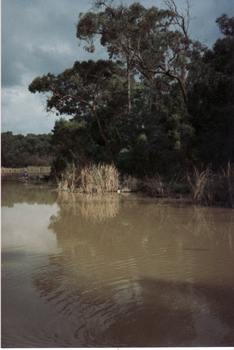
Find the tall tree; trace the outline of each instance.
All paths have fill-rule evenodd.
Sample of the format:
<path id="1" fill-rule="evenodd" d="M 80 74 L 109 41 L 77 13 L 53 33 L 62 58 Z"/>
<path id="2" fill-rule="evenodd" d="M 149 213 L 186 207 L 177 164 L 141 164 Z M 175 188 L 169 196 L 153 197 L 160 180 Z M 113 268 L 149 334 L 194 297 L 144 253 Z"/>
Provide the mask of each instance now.
<path id="1" fill-rule="evenodd" d="M 107 94 L 116 94 L 121 91 L 116 91 L 113 85 L 117 81 L 112 78 L 118 74 L 120 75 L 121 68 L 112 61 L 100 60 L 96 62 L 89 60 L 88 62 L 84 61 L 82 62 L 76 61 L 72 69 L 67 69 L 56 77 L 48 72 L 47 76 L 39 77 L 35 78 L 29 86 L 29 91 L 33 93 L 40 92 L 46 93 L 50 91 L 51 95 L 47 99 L 47 111 L 53 111 L 55 110 L 61 114 L 67 114 L 77 118 L 86 114 L 87 108 L 91 111 L 96 120 L 101 138 L 104 142 L 107 150 L 111 155 L 111 152 L 107 138 L 104 134 L 100 119 L 97 112 L 97 106 Z"/>
<path id="2" fill-rule="evenodd" d="M 225 37 L 217 40 L 212 49 L 207 50 L 199 62 L 199 69 L 194 76 L 191 70 L 192 79 L 193 83 L 189 89 L 189 111 L 192 116 L 192 123 L 196 132 L 196 144 L 199 154 L 198 158 L 204 162 L 212 162 L 214 166 L 225 165 L 229 160 L 233 161 L 234 157 L 234 58 L 234 18 L 229 18 L 225 13 L 216 20 L 222 33 Z"/>
<path id="3" fill-rule="evenodd" d="M 146 77 L 151 83 L 156 88 L 156 75 L 164 75 L 168 77 L 170 82 L 174 80 L 178 82 L 182 92 L 185 103 L 187 103 L 186 85 L 187 65 L 192 58 L 192 53 L 197 47 L 188 36 L 189 14 L 189 4 L 186 15 L 179 14 L 174 0 L 169 0 L 165 2 L 167 7 L 165 10 L 152 7 L 148 9 L 144 8 L 141 4 L 135 3 L 128 7 L 121 5 L 114 7 L 110 4 L 104 1 L 97 0 L 95 3 L 99 13 L 89 12 L 85 14 L 80 14 L 80 18 L 77 25 L 77 37 L 82 40 L 86 40 L 89 44 L 89 49 L 94 51 L 94 42 L 95 38 L 100 37 L 100 41 L 102 45 L 107 47 L 110 56 L 116 55 L 121 56 L 124 61 L 129 65 L 134 66 L 142 76 Z M 99 10 L 104 7 L 104 11 Z"/>

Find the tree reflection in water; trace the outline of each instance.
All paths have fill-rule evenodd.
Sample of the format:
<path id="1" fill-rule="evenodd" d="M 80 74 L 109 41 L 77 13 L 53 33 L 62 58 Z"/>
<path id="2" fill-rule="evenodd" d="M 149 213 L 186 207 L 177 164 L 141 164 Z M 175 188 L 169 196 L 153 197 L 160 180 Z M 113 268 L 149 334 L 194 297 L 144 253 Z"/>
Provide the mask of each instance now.
<path id="1" fill-rule="evenodd" d="M 33 284 L 40 294 L 58 314 L 63 315 L 62 322 L 57 328 L 71 334 L 70 342 L 72 346 L 138 346 L 232 346 L 234 339 L 232 331 L 234 326 L 233 313 L 234 300 L 233 295 L 233 265 L 232 236 L 231 228 L 233 224 L 232 216 L 228 211 L 190 206 L 168 205 L 143 198 L 118 196 L 102 197 L 100 203 L 97 197 L 79 197 L 66 194 L 59 197 L 60 212 L 57 216 L 51 218 L 50 228 L 56 235 L 58 244 L 62 249 L 62 254 L 55 256 L 51 256 L 49 265 L 39 269 L 33 276 Z"/>
<path id="2" fill-rule="evenodd" d="M 14 204 L 25 203 L 32 205 L 36 203 L 44 205 L 44 204 L 53 205 L 57 200 L 57 196 L 58 196 L 57 192 L 50 190 L 54 187 L 49 185 L 43 185 L 45 184 L 39 185 L 27 184 L 27 186 L 23 183 L 19 183 L 16 179 L 14 183 L 12 180 L 8 182 L 2 182 L 2 186 L 1 205 L 3 207 L 9 207 L 9 208 L 14 206 Z"/>

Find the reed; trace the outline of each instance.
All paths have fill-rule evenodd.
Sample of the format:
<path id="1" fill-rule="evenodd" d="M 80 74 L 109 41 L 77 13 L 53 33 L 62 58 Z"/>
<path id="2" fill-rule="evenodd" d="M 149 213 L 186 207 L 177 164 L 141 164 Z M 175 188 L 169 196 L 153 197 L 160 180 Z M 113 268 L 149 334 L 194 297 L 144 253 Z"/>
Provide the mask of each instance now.
<path id="1" fill-rule="evenodd" d="M 121 182 L 121 191 L 133 192 L 137 192 L 141 190 L 144 185 L 144 183 L 143 181 L 136 178 L 130 175 L 124 175 Z"/>
<path id="2" fill-rule="evenodd" d="M 119 174 L 117 170 L 113 165 L 101 164 L 96 165 L 92 164 L 88 164 L 81 169 L 77 168 L 73 163 L 72 167 L 68 168 L 65 172 L 61 174 L 61 178 L 59 180 L 57 177 L 58 189 L 61 190 L 69 190 L 73 192 L 83 192 L 91 194 L 92 193 L 96 193 L 100 194 L 110 192 L 117 192 L 119 185 Z"/>
<path id="3" fill-rule="evenodd" d="M 222 189 L 222 200 L 223 200 L 228 203 L 233 209 L 234 207 L 234 164 L 231 164 L 229 161 L 228 163 L 226 172 L 222 167 L 223 178 Z"/>
<path id="4" fill-rule="evenodd" d="M 190 190 L 192 201 L 196 204 L 210 205 L 213 203 L 214 199 L 214 176 L 210 167 L 208 167 L 204 170 L 200 172 L 195 166 L 192 175 L 188 173 L 187 174 L 187 179 L 189 183 L 191 191 Z"/>
<path id="5" fill-rule="evenodd" d="M 63 191 L 67 191 L 68 189 L 74 192 L 78 184 L 79 172 L 77 167 L 73 164 L 71 166 L 67 168 L 65 172 L 61 173 L 61 177 L 59 179 L 56 175 L 55 177 L 58 185 L 58 189 Z"/>
<path id="6" fill-rule="evenodd" d="M 145 190 L 148 195 L 152 197 L 163 197 L 164 195 L 164 187 L 162 178 L 157 172 L 156 175 L 152 178 L 148 179 L 148 177 L 145 182 Z"/>
<path id="7" fill-rule="evenodd" d="M 98 194 L 109 192 L 116 192 L 119 187 L 119 174 L 117 170 L 113 165 L 101 164 L 96 165 L 92 164 L 88 164 L 82 169 L 80 173 L 79 186 L 79 190 L 83 192 L 90 193 L 100 193 Z"/>
<path id="8" fill-rule="evenodd" d="M 206 205 L 220 205 L 229 206 L 234 208 L 234 167 L 229 161 L 226 172 L 222 167 L 218 173 L 213 173 L 211 166 L 208 166 L 205 170 L 199 171 L 195 166 L 192 174 L 187 173 L 187 179 L 190 186 L 190 191 L 192 200 L 195 204 Z"/>

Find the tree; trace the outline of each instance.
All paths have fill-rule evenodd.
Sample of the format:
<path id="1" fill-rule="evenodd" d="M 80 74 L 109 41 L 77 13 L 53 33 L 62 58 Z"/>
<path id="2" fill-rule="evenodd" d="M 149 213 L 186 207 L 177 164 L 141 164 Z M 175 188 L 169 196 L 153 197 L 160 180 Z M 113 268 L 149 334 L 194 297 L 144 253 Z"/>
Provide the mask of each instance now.
<path id="1" fill-rule="evenodd" d="M 111 152 L 107 138 L 104 134 L 100 119 L 97 113 L 97 107 L 107 95 L 120 93 L 122 91 L 116 91 L 114 84 L 118 85 L 119 79 L 116 77 L 121 76 L 121 68 L 112 61 L 99 60 L 95 62 L 90 59 L 87 63 L 86 61 L 81 62 L 77 61 L 71 69 L 67 69 L 56 77 L 49 73 L 45 76 L 36 78 L 29 86 L 29 91 L 33 93 L 40 92 L 46 93 L 50 92 L 51 94 L 47 99 L 47 111 L 53 111 L 55 110 L 61 114 L 67 114 L 77 118 L 87 115 L 87 108 L 91 111 L 97 123 L 100 136 L 104 142 L 109 155 Z"/>
<path id="2" fill-rule="evenodd" d="M 77 36 L 80 40 L 84 40 L 88 41 L 89 45 L 86 49 L 93 53 L 95 50 L 94 44 L 94 40 L 93 40 L 95 36 L 101 36 L 101 44 L 107 47 L 109 54 L 110 59 L 119 57 L 122 52 L 116 44 L 118 39 L 118 33 L 123 32 L 127 35 L 128 32 L 131 31 L 132 24 L 129 20 L 128 15 L 125 10 L 123 6 L 120 6 L 116 9 L 110 7 L 104 3 L 96 3 L 96 6 L 99 7 L 104 4 L 106 8 L 105 11 L 98 14 L 92 13 L 94 12 L 89 12 L 84 15 L 80 13 L 80 19 L 77 25 Z M 131 57 L 130 47 L 128 47 L 128 55 L 123 55 L 121 56 L 124 61 L 127 67 L 127 85 L 128 107 L 128 112 L 131 112 L 131 76 L 130 78 L 131 70 Z"/>
<path id="3" fill-rule="evenodd" d="M 49 166 L 52 160 L 54 150 L 51 146 L 51 134 L 43 134 L 41 135 L 29 134 L 26 136 L 20 134 L 16 135 L 13 135 L 12 132 L 6 132 L 1 134 L 1 162 L 2 166 L 15 168 L 29 166 L 27 165 L 42 166 Z"/>
<path id="4" fill-rule="evenodd" d="M 189 90 L 189 111 L 193 116 L 192 123 L 195 130 L 196 140 L 196 146 L 199 154 L 197 158 L 206 163 L 212 162 L 215 168 L 226 164 L 229 160 L 233 162 L 234 156 L 234 57 L 234 18 L 229 18 L 224 14 L 216 20 L 221 32 L 226 36 L 222 39 L 218 39 L 211 50 L 207 50 L 199 62 L 200 69 L 195 78 L 191 71 L 193 83 Z"/>
<path id="5" fill-rule="evenodd" d="M 128 8 L 121 5 L 114 7 L 104 1 L 95 1 L 97 10 L 104 6 L 105 10 L 97 13 L 91 12 L 84 14 L 80 14 L 80 18 L 77 25 L 77 37 L 81 40 L 86 40 L 89 44 L 88 50 L 94 50 L 94 38 L 99 37 L 102 45 L 107 47 L 110 57 L 119 56 L 127 63 L 127 67 L 132 66 L 136 68 L 139 73 L 150 81 L 154 88 L 157 88 L 156 83 L 156 75 L 165 75 L 169 80 L 178 82 L 182 92 L 185 104 L 187 103 L 186 85 L 187 69 L 187 65 L 193 57 L 193 52 L 199 48 L 188 36 L 189 14 L 189 3 L 186 16 L 179 14 L 174 0 L 165 1 L 168 9 L 164 10 L 153 7 L 146 9 L 139 3 L 134 3 Z"/>

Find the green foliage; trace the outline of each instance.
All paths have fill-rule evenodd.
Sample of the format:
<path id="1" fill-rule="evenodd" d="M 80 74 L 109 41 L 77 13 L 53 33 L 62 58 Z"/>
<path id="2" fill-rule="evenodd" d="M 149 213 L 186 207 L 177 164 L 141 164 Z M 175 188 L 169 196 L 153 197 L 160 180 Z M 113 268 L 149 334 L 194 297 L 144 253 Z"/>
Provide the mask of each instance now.
<path id="1" fill-rule="evenodd" d="M 61 174 L 65 171 L 66 171 L 68 164 L 67 160 L 62 154 L 58 154 L 56 158 L 54 160 L 51 169 L 51 174 L 57 178 L 59 179 L 61 178 Z"/>
<path id="2" fill-rule="evenodd" d="M 189 92 L 189 111 L 192 116 L 191 121 L 195 131 L 194 145 L 197 151 L 199 161 L 207 165 L 211 162 L 215 170 L 220 166 L 225 166 L 229 160 L 233 162 L 234 152 L 234 121 L 233 117 L 234 105 L 234 87 L 233 83 L 234 75 L 234 50 L 233 23 L 233 19 L 229 19 L 225 14 L 216 20 L 222 32 L 228 35 L 222 39 L 218 39 L 214 45 L 212 50 L 207 50 L 200 61 L 200 68 L 199 73 L 195 78 L 191 73 L 191 79 L 194 81 Z"/>
<path id="3" fill-rule="evenodd" d="M 15 135 L 11 132 L 2 132 L 1 135 L 1 166 L 9 168 L 18 168 L 30 166 L 50 166 L 53 158 L 54 150 L 51 146 L 51 141 L 52 135 L 50 134 L 34 135 L 36 134 L 29 134 L 26 136 L 20 135 Z"/>
<path id="4" fill-rule="evenodd" d="M 147 78 L 153 87 L 156 88 L 155 80 L 157 76 L 164 76 L 169 82 L 174 81 L 179 84 L 185 103 L 187 103 L 187 96 L 185 86 L 188 65 L 195 53 L 199 53 L 199 46 L 194 44 L 188 36 L 188 28 L 185 24 L 185 22 L 189 23 L 189 19 L 185 16 L 179 14 L 173 1 L 166 1 L 167 9 L 159 9 L 154 6 L 148 9 L 144 8 L 140 3 L 133 3 L 130 7 L 125 7 L 121 4 L 116 6 L 108 5 L 105 1 L 97 4 L 97 13 L 89 12 L 85 14 L 81 14 L 77 26 L 77 37 L 81 40 L 86 40 L 89 45 L 90 51 L 94 50 L 95 39 L 100 38 L 101 45 L 106 46 L 110 57 L 120 57 L 122 61 L 126 63 L 128 69 L 135 68 L 141 76 Z M 104 11 L 100 10 L 104 6 Z"/>
<path id="5" fill-rule="evenodd" d="M 105 101 L 106 95 L 116 94 L 115 87 L 118 75 L 121 76 L 121 67 L 112 61 L 99 60 L 96 62 L 89 60 L 90 61 L 75 62 L 73 68 L 67 69 L 56 77 L 49 74 L 45 77 L 44 75 L 41 79 L 37 78 L 29 86 L 29 91 L 34 93 L 37 92 L 51 92 L 51 96 L 47 98 L 47 111 L 55 110 L 62 114 L 66 114 L 71 115 L 75 118 L 86 116 L 90 116 L 90 112 L 95 119 L 98 127 L 98 131 L 101 138 L 106 147 L 108 153 L 111 155 L 111 151 L 106 137 L 103 132 L 103 127 L 97 112 L 98 105 Z"/>
<path id="6" fill-rule="evenodd" d="M 200 163 L 207 165 L 212 161 L 214 169 L 233 160 L 234 154 L 233 84 L 234 62 L 233 20 L 224 14 L 216 20 L 225 38 L 217 40 L 212 49 L 209 50 L 199 43 L 191 40 L 188 35 L 189 17 L 179 14 L 174 1 L 166 0 L 166 10 L 153 7 L 147 9 L 139 3 L 133 3 L 130 7 L 97 1 L 95 11 L 80 14 L 76 33 L 78 39 L 86 41 L 85 49 L 93 53 L 98 39 L 113 60 L 106 60 L 75 62 L 73 66 L 56 76 L 49 73 L 45 76 L 35 78 L 29 86 L 29 92 L 47 93 L 47 112 L 54 111 L 59 115 L 70 116 L 70 120 L 60 119 L 56 121 L 51 138 L 51 143 L 56 151 L 56 157 L 52 168 L 57 177 L 72 164 L 83 167 L 91 161 L 96 164 L 101 162 L 114 163 L 120 172 L 141 177 L 152 176 L 156 173 L 172 175 Z M 28 135 L 27 144 L 27 152 L 33 156 L 35 147 L 35 140 Z M 37 150 L 43 152 L 43 143 Z"/>

